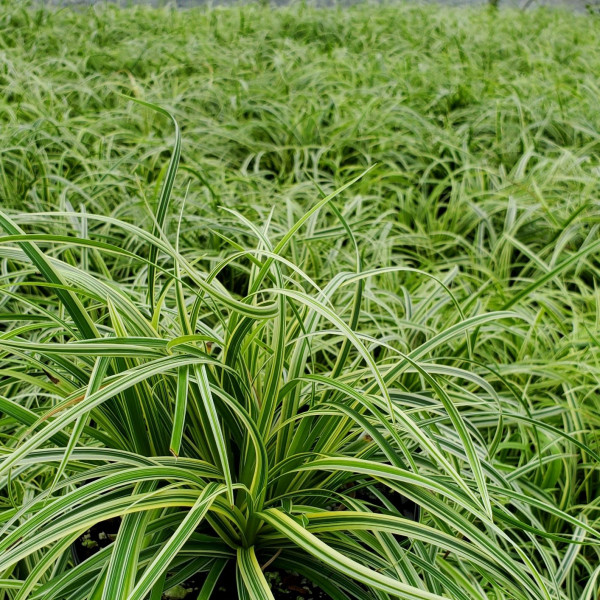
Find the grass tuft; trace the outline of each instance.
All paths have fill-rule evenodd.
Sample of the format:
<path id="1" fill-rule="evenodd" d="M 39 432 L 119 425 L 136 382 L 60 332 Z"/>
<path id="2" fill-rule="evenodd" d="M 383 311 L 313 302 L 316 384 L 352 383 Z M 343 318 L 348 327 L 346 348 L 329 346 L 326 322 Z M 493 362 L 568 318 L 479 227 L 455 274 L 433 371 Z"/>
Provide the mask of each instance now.
<path id="1" fill-rule="evenodd" d="M 0 600 L 159 600 L 175 596 L 204 600 L 223 594 L 253 600 L 280 598 L 287 573 L 334 599 L 593 600 L 600 594 L 598 397 L 600 376 L 599 254 L 600 132 L 597 19 L 560 12 L 361 5 L 343 9 L 240 7 L 182 10 L 105 6 L 75 11 L 2 1 L 0 13 Z M 80 563 L 71 550 L 89 529 L 111 519 L 121 520 L 116 536 Z"/>

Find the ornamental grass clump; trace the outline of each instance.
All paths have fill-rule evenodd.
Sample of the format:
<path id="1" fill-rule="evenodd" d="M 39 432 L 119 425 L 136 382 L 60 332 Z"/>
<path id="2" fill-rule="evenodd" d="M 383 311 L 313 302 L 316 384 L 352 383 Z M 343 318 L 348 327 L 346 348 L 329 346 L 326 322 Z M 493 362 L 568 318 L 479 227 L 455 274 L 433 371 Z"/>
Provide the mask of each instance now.
<path id="1" fill-rule="evenodd" d="M 356 6 L 345 9 L 220 7 L 183 11 L 142 7 L 59 10 L 0 1 L 0 600 L 145 600 L 298 599 L 595 600 L 600 592 L 598 395 L 600 386 L 599 239 L 600 114 L 597 107 L 600 54 L 594 20 L 565 12 L 462 9 L 419 6 Z"/>
<path id="2" fill-rule="evenodd" d="M 273 237 L 271 220 L 258 224 L 231 210 L 246 245 L 214 227 L 224 246 L 220 256 L 203 256 L 180 246 L 186 199 L 174 201 L 173 189 L 180 153 L 179 131 L 153 215 L 152 232 L 111 216 L 75 211 L 0 216 L 5 328 L 1 338 L 3 447 L 0 474 L 5 495 L 1 526 L 0 571 L 11 599 L 91 598 L 140 600 L 160 597 L 196 573 L 205 574 L 198 598 L 210 598 L 225 571 L 233 566 L 239 598 L 273 598 L 265 569 L 293 569 L 332 598 L 484 599 L 490 595 L 524 600 L 566 597 L 531 552 L 546 556 L 557 545 L 598 543 L 597 531 L 583 514 L 570 514 L 545 499 L 519 473 L 540 467 L 535 460 L 518 468 L 501 451 L 513 431 L 529 431 L 542 445 L 562 440 L 597 460 L 596 452 L 577 438 L 531 418 L 516 391 L 490 368 L 480 369 L 478 346 L 526 333 L 533 324 L 526 315 L 507 310 L 481 312 L 462 308 L 448 283 L 406 265 L 365 269 L 353 230 L 336 205 L 356 180 L 322 197 L 284 233 Z M 321 211 L 331 213 L 355 263 L 319 286 L 301 267 L 309 258 Z M 121 518 L 109 544 L 74 566 L 70 548 L 94 526 Z M 370 294 L 371 282 L 406 276 L 420 284 L 401 294 Z M 407 518 L 391 500 L 393 494 L 418 508 L 418 520 Z M 219 279 L 232 270 L 239 274 L 238 293 L 231 293 Z M 130 279 L 112 280 L 109 273 L 130 272 Z M 165 229 L 170 219 L 177 221 L 174 238 Z"/>

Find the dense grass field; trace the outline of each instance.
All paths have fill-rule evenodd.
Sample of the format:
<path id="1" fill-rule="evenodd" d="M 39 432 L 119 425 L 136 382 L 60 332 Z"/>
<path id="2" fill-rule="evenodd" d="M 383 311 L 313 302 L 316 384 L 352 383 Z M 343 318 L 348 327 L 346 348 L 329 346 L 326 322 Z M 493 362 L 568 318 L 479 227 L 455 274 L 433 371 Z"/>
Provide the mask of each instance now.
<path id="1" fill-rule="evenodd" d="M 0 10 L 0 600 L 105 600 L 325 598 L 336 600 L 596 600 L 600 593 L 600 308 L 600 84 L 600 19 L 559 12 L 364 5 L 343 9 L 240 7 L 186 11 L 104 7 L 55 11 L 5 1 Z"/>

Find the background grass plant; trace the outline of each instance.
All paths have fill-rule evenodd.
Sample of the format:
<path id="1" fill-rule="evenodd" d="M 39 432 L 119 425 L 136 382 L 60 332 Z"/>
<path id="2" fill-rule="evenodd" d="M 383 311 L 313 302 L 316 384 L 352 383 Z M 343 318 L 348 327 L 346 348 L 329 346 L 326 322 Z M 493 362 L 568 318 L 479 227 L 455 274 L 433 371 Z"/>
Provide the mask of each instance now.
<path id="1" fill-rule="evenodd" d="M 269 569 L 296 569 L 334 598 L 595 599 L 600 591 L 598 536 L 599 223 L 600 119 L 596 76 L 600 61 L 596 19 L 561 12 L 358 6 L 342 10 L 295 6 L 279 10 L 253 6 L 186 11 L 104 7 L 77 12 L 3 3 L 0 12 L 0 354 L 0 599 L 156 599 L 195 572 L 210 573 L 199 598 L 209 598 L 222 572 L 235 564 L 239 598 L 271 598 Z M 112 516 L 123 517 L 115 543 L 76 566 L 69 547 L 88 527 Z M 396 491 L 420 505 L 420 523 L 404 519 L 381 491 Z M 356 491 L 368 486 L 371 500 Z"/>

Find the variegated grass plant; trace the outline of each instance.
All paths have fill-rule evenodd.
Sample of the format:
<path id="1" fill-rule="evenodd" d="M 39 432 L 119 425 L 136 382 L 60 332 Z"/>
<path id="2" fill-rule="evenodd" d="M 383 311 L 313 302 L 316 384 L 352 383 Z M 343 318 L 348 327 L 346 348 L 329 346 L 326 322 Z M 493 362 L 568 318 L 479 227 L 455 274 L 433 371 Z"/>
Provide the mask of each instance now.
<path id="1" fill-rule="evenodd" d="M 401 266 L 364 270 L 352 230 L 334 203 L 354 181 L 322 198 L 277 241 L 271 239 L 269 221 L 258 226 L 239 214 L 234 214 L 254 245 L 246 247 L 219 233 L 231 250 L 207 269 L 201 256 L 190 256 L 164 234 L 166 219 L 173 215 L 172 190 L 180 153 L 179 133 L 157 206 L 153 233 L 108 216 L 74 212 L 0 217 L 4 234 L 0 251 L 5 264 L 4 289 L 13 311 L 3 317 L 13 325 L 2 335 L 4 424 L 13 427 L 0 468 L 7 495 L 2 521 L 0 569 L 15 598 L 153 599 L 197 570 L 210 572 L 199 597 L 208 599 L 227 561 L 236 561 L 238 596 L 253 599 L 273 598 L 260 564 L 292 566 L 336 598 L 484 599 L 490 595 L 524 600 L 564 597 L 556 581 L 549 578 L 531 552 L 548 558 L 558 545 L 597 541 L 597 533 L 586 516 L 569 514 L 535 494 L 521 481 L 522 473 L 538 467 L 535 460 L 515 470 L 499 450 L 521 428 L 542 444 L 552 438 L 581 449 L 593 461 L 598 455 L 578 439 L 532 419 L 518 392 L 478 359 L 475 347 L 511 326 L 515 337 L 525 336 L 531 324 L 524 315 L 508 310 L 481 313 L 464 310 L 444 281 L 418 273 L 426 289 L 370 300 L 365 288 L 373 280 L 416 270 Z M 311 251 L 301 243 L 308 229 L 329 206 L 355 252 L 355 269 L 341 271 L 322 288 L 285 256 L 293 244 L 300 256 Z M 90 526 L 116 516 L 123 518 L 116 540 L 108 548 L 71 569 L 68 549 Z M 383 510 L 353 494 L 359 487 L 381 484 L 420 505 L 422 522 L 406 520 L 388 501 Z M 245 275 L 244 292 L 237 298 L 218 282 L 221 274 L 232 267 Z M 25 232 L 18 221 L 41 227 L 69 221 L 80 235 Z M 96 272 L 109 261 L 113 270 L 127 264 L 133 280 L 119 286 Z M 423 329 L 415 315 L 433 318 L 445 307 L 443 327 Z M 121 235 L 149 249 L 146 257 L 117 243 Z M 383 317 L 385 337 L 365 324 Z M 537 280 L 519 294 L 529 294 L 541 285 Z M 395 535 L 411 541 L 405 548 Z M 179 208 L 180 228 L 185 202 Z"/>
<path id="2" fill-rule="evenodd" d="M 344 13 L 296 7 L 278 12 L 253 7 L 186 13 L 142 10 L 69 13 L 6 7 L 1 14 L 4 103 L 0 173 L 0 600 L 157 600 L 196 573 L 206 574 L 198 600 L 208 600 L 232 570 L 239 599 L 272 599 L 269 571 L 296 570 L 335 600 L 433 599 L 472 600 L 594 600 L 599 594 L 598 507 L 598 394 L 600 346 L 598 303 L 597 119 L 589 100 L 596 84 L 582 75 L 597 58 L 591 43 L 585 56 L 564 41 L 577 30 L 580 41 L 593 39 L 590 23 L 538 16 L 472 13 L 465 23 L 448 10 L 357 7 Z M 114 542 L 77 565 L 70 548 L 90 527 L 114 517 L 123 519 Z M 187 157 L 178 128 L 168 158 L 155 135 L 173 115 L 186 126 Z M 119 97 L 114 90 L 142 97 L 144 88 L 172 98 L 173 111 Z M 420 506 L 419 522 L 405 518 L 391 501 L 393 492 Z M 211 44 L 181 47 L 191 29 L 213 36 Z M 433 89 L 433 71 L 454 91 Z M 580 70 L 564 72 L 561 61 L 568 55 Z M 65 35 L 74 42 L 70 55 L 56 41 Z M 401 105 L 397 85 L 405 86 L 409 106 Z M 101 74 L 100 52 L 115 71 Z M 409 69 L 400 85 L 389 73 Z"/>

